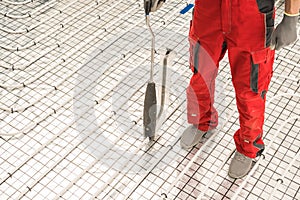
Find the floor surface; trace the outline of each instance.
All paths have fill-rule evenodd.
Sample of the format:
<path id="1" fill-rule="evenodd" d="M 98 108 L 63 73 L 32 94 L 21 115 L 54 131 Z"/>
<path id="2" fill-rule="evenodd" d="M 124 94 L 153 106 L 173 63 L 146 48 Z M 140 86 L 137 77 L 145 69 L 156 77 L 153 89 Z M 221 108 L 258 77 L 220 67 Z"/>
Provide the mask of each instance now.
<path id="1" fill-rule="evenodd" d="M 300 103 L 300 41 L 277 52 L 274 67 L 274 72 L 267 98 L 264 134 L 266 149 L 261 157 L 257 158 L 255 164 L 247 177 L 237 180 L 229 178 L 227 174 L 230 161 L 235 149 L 233 135 L 239 126 L 238 118 L 227 55 L 221 62 L 216 85 L 216 106 L 220 116 L 218 129 L 206 136 L 201 143 L 189 151 L 181 150 L 179 143 L 180 136 L 188 125 L 186 121 L 186 96 L 185 91 L 191 75 L 188 65 L 189 56 L 187 38 L 191 11 L 183 15 L 179 13 L 186 5 L 186 1 L 168 1 L 161 10 L 151 15 L 151 24 L 156 37 L 154 76 L 159 100 L 161 95 L 163 60 L 167 48 L 173 51 L 168 57 L 165 102 L 158 101 L 161 114 L 158 120 L 155 141 L 150 144 L 143 134 L 143 106 L 146 87 L 150 71 L 150 35 L 145 23 L 142 1 L 122 0 L 97 1 L 84 0 L 1 0 L 0 5 L 0 141 L 0 199 L 132 199 L 136 200 L 163 199 L 285 199 L 300 199 L 300 134 Z M 283 0 L 277 2 L 277 25 L 280 20 L 283 12 Z"/>

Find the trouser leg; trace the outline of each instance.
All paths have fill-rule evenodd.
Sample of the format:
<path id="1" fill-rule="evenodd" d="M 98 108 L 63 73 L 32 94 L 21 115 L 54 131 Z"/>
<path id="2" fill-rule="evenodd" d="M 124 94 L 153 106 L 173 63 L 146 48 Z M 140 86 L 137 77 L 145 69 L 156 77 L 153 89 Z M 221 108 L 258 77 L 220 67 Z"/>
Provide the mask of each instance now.
<path id="1" fill-rule="evenodd" d="M 262 141 L 266 95 L 272 74 L 272 68 L 274 60 L 274 51 L 269 49 L 270 39 L 274 24 L 273 1 L 264 1 L 263 4 L 259 4 L 260 1 L 253 0 L 247 1 L 232 0 L 231 5 L 232 18 L 231 31 L 227 36 L 228 41 L 232 41 L 228 44 L 229 58 L 232 75 L 232 79 L 236 94 L 236 98 L 239 115 L 240 128 L 234 135 L 234 140 L 238 151 L 248 157 L 253 158 L 261 154 L 264 148 L 263 139 Z"/>
<path id="2" fill-rule="evenodd" d="M 190 67 L 193 73 L 190 83 L 187 89 L 187 118 L 189 123 L 193 124 L 197 124 L 200 130 L 205 131 L 216 128 L 218 121 L 218 115 L 216 110 L 213 105 L 214 103 L 215 81 L 218 69 L 218 63 L 224 55 L 226 50 L 226 45 L 223 44 L 224 40 L 222 33 L 220 30 L 220 19 L 214 16 L 219 13 L 220 9 L 215 2 L 203 1 L 197 1 L 196 3 L 193 20 L 191 24 L 189 36 L 190 48 Z"/>
<path id="3" fill-rule="evenodd" d="M 272 73 L 272 68 L 274 56 L 274 51 L 269 50 L 267 49 L 260 52 L 251 52 L 241 51 L 238 49 L 229 49 L 229 55 L 232 66 L 231 68 L 232 72 L 232 76 L 236 94 L 236 99 L 239 115 L 240 128 L 234 135 L 234 140 L 238 151 L 249 157 L 254 158 L 259 155 L 260 155 L 264 148 L 264 144 L 262 139 L 266 96 Z M 254 55 L 252 54 L 262 54 L 267 58 L 269 58 L 262 62 L 255 62 Z"/>

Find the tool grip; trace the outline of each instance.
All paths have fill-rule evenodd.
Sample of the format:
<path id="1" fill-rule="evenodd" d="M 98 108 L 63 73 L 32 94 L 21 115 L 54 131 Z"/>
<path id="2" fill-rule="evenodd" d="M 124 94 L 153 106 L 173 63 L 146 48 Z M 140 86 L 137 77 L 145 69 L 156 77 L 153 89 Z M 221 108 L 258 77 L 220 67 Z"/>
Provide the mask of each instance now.
<path id="1" fill-rule="evenodd" d="M 149 82 L 147 85 L 145 96 L 144 105 L 143 121 L 144 129 L 144 133 L 145 137 L 149 137 L 150 140 L 154 140 L 156 125 L 157 105 L 156 92 L 155 87 L 155 83 L 153 82 Z"/>
<path id="2" fill-rule="evenodd" d="M 144 4 L 145 14 L 148 15 L 150 14 L 151 8 L 151 4 L 150 0 L 144 0 Z"/>

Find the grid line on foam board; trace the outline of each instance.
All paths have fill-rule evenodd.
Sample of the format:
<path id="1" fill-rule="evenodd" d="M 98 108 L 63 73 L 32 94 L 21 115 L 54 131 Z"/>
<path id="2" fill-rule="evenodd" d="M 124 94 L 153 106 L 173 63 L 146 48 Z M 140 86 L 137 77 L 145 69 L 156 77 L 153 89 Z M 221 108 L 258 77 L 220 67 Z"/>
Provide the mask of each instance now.
<path id="1" fill-rule="evenodd" d="M 57 23 L 56 23 L 54 24 L 58 24 L 59 28 L 61 25 Z M 97 19 L 95 18 L 94 16 L 93 20 Z M 91 20 L 88 20 L 89 23 Z M 57 35 L 56 33 L 56 37 L 53 38 L 56 38 L 57 36 Z M 66 29 L 61 30 L 64 31 Z M 63 37 L 61 38 L 64 38 L 64 34 Z M 56 45 L 56 41 L 55 44 L 53 45 Z M 75 12 L 77 15 L 76 11 Z M 75 24 L 76 26 L 76 21 Z M 32 50 L 31 49 L 31 51 L 32 51 Z"/>

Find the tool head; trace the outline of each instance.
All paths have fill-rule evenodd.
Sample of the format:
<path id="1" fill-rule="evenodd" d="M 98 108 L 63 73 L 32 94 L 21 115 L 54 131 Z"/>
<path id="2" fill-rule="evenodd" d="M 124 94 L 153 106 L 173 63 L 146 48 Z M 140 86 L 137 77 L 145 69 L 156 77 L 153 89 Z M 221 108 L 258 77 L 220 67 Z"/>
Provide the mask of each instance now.
<path id="1" fill-rule="evenodd" d="M 144 129 L 144 134 L 146 138 L 147 136 L 150 140 L 154 140 L 155 135 L 157 111 L 157 105 L 156 94 L 155 83 L 153 82 L 149 82 L 147 85 L 145 96 L 144 105 L 143 121 Z"/>

